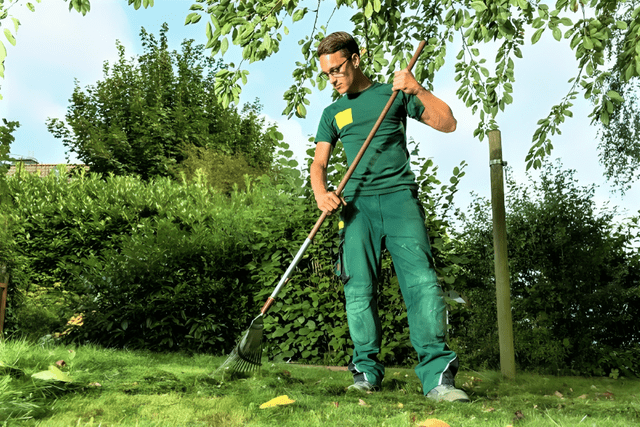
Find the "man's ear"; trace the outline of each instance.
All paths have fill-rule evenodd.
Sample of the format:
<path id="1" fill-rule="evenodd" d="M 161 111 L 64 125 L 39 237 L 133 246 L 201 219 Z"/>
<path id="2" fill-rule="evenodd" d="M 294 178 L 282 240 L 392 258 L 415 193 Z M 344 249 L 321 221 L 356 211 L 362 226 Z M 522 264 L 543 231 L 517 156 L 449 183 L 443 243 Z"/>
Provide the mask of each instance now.
<path id="1" fill-rule="evenodd" d="M 353 53 L 352 56 L 355 68 L 358 68 L 360 63 L 360 57 L 357 53 Z M 356 59 L 357 57 L 357 61 Z"/>

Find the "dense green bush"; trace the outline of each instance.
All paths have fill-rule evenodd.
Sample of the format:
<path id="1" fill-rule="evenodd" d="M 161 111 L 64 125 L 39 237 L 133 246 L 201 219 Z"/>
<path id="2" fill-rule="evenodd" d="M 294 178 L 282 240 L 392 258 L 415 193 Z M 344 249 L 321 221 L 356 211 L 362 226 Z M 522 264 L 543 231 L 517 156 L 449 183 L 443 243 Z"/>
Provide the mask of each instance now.
<path id="1" fill-rule="evenodd" d="M 598 210 L 594 201 L 594 187 L 578 187 L 571 171 L 562 171 L 559 166 L 548 165 L 538 180 L 522 186 L 509 179 L 507 226 L 516 358 L 522 369 L 556 373 L 587 374 L 602 375 L 617 372 L 627 375 L 640 374 L 640 328 L 636 320 L 640 315 L 640 257 L 636 246 L 638 237 L 637 218 L 616 225 L 615 210 L 604 208 Z M 472 205 L 472 212 L 462 225 L 463 232 L 458 238 L 471 261 L 461 273 L 465 284 L 461 287 L 470 303 L 470 307 L 454 320 L 455 343 L 464 348 L 470 365 L 477 368 L 498 366 L 497 329 L 490 206 L 487 200 L 477 198 Z"/>
<path id="2" fill-rule="evenodd" d="M 245 190 L 246 186 L 245 175 L 254 178 L 263 175 L 263 170 L 250 166 L 242 154 L 230 155 L 217 152 L 214 150 L 194 146 L 190 146 L 185 149 L 185 159 L 180 165 L 175 168 L 175 175 L 187 181 L 191 181 L 199 174 L 204 174 L 209 185 L 223 193 L 228 194 L 236 187 L 241 190 Z"/>
<path id="3" fill-rule="evenodd" d="M 14 204 L 6 207 L 15 243 L 11 260 L 12 280 L 12 303 L 9 310 L 14 314 L 25 313 L 23 320 L 10 316 L 10 332 L 28 332 L 28 313 L 43 309 L 50 316 L 52 307 L 37 304 L 51 298 L 59 287 L 69 296 L 56 315 L 62 324 L 75 312 L 85 312 L 85 324 L 75 337 L 111 345 L 146 346 L 157 349 L 182 346 L 196 348 L 207 343 L 202 331 L 211 329 L 212 341 L 228 340 L 238 332 L 247 315 L 255 288 L 248 279 L 246 266 L 253 255 L 256 236 L 265 237 L 263 216 L 270 210 L 279 210 L 288 199 L 279 194 L 235 193 L 230 198 L 212 191 L 205 182 L 183 185 L 169 179 L 161 179 L 148 183 L 129 177 L 109 177 L 105 180 L 92 176 L 73 178 L 49 176 L 44 178 L 27 175 L 8 179 Z M 181 318 L 169 334 L 166 327 L 151 338 L 147 329 L 156 331 L 173 317 Z M 28 300 L 28 294 L 48 289 L 38 300 Z M 180 342 L 190 339 L 199 343 L 186 345 Z"/>
<path id="4" fill-rule="evenodd" d="M 15 246 L 14 250 L 15 292 L 11 307 L 13 332 L 44 334 L 43 328 L 54 328 L 50 332 L 63 332 L 65 321 L 78 312 L 84 313 L 84 324 L 65 335 L 65 339 L 96 342 L 113 346 L 144 347 L 158 350 L 179 349 L 219 352 L 228 351 L 235 339 L 258 312 L 319 216 L 308 186 L 297 171 L 285 145 L 277 159 L 277 168 L 270 178 L 246 179 L 245 191 L 232 191 L 227 196 L 211 190 L 202 171 L 183 184 L 163 178 L 146 183 L 137 178 L 81 176 L 75 178 L 18 176 L 9 180 L 13 204 L 10 210 Z M 332 270 L 337 247 L 337 216 L 329 217 L 267 318 L 268 355 L 312 362 L 325 360 L 346 361 L 351 350 L 344 309 L 342 286 Z M 404 307 L 390 257 L 386 257 L 380 303 L 385 342 L 382 358 L 388 363 L 401 364 L 414 360 L 409 341 Z M 46 320 L 36 331 L 27 331 L 27 322 L 39 311 Z M 433 245 L 441 265 L 445 265 L 447 256 L 440 238 Z M 338 166 L 329 171 L 334 182 L 341 178 L 345 168 Z M 420 178 L 433 186 L 439 182 L 430 173 Z M 451 282 L 444 268 L 438 268 L 446 282 Z M 429 190 L 439 200 L 435 188 Z M 37 300 L 26 297 L 37 294 Z"/>

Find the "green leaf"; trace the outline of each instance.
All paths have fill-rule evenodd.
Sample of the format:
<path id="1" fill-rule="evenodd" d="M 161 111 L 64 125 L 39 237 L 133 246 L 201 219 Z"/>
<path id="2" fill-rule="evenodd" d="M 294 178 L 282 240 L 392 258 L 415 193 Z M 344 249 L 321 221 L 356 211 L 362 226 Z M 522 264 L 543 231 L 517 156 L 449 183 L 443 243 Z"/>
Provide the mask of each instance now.
<path id="1" fill-rule="evenodd" d="M 633 66 L 633 64 L 629 64 L 626 69 L 625 74 L 625 78 L 627 81 L 631 79 L 633 76 L 636 70 L 636 67 Z"/>
<path id="2" fill-rule="evenodd" d="M 572 20 L 571 19 L 567 17 L 564 17 L 560 19 L 560 23 L 561 23 L 566 26 L 572 26 L 573 24 Z"/>
<path id="3" fill-rule="evenodd" d="M 367 2 L 367 3 L 364 10 L 364 14 L 366 18 L 370 18 L 372 16 L 373 12 L 373 6 L 371 2 Z"/>
<path id="4" fill-rule="evenodd" d="M 302 8 L 295 11 L 292 17 L 292 21 L 295 22 L 301 20 L 305 15 L 307 11 L 307 8 Z"/>
<path id="5" fill-rule="evenodd" d="M 624 21 L 617 21 L 616 23 L 616 27 L 621 30 L 626 30 L 627 28 L 627 23 Z"/>
<path id="6" fill-rule="evenodd" d="M 559 27 L 554 27 L 552 31 L 553 37 L 558 41 L 560 41 L 562 38 L 562 32 Z"/>
<path id="7" fill-rule="evenodd" d="M 16 41 L 14 37 L 9 30 L 5 28 L 4 31 L 4 33 L 9 42 L 14 46 L 16 45 Z"/>
<path id="8" fill-rule="evenodd" d="M 620 103 L 624 102 L 624 99 L 616 91 L 610 90 L 611 91 L 607 92 L 607 96 L 614 101 Z"/>
<path id="9" fill-rule="evenodd" d="M 35 8 L 33 4 L 29 2 L 27 3 L 27 7 L 31 12 L 35 12 Z"/>
<path id="10" fill-rule="evenodd" d="M 73 382 L 67 373 L 63 372 L 55 366 L 51 364 L 47 371 L 43 371 L 33 374 L 32 377 L 38 379 L 50 381 Z"/>
<path id="11" fill-rule="evenodd" d="M 487 8 L 486 4 L 482 1 L 473 1 L 470 6 L 478 13 L 480 13 L 487 9 Z"/>
<path id="12" fill-rule="evenodd" d="M 201 15 L 200 14 L 196 12 L 191 12 L 193 13 L 188 14 L 185 20 L 185 25 L 194 24 L 200 21 L 201 17 Z"/>
<path id="13" fill-rule="evenodd" d="M 312 331 L 314 331 L 315 330 L 317 326 L 315 322 L 313 320 L 309 320 L 306 324 L 305 326 L 311 330 Z"/>
<path id="14" fill-rule="evenodd" d="M 573 49 L 577 46 L 582 39 L 579 34 L 581 33 L 576 33 L 572 38 L 570 44 L 570 48 Z"/>
<path id="15" fill-rule="evenodd" d="M 213 37 L 213 32 L 211 24 L 212 23 L 208 21 L 206 24 L 206 28 L 205 33 L 206 31 L 207 40 L 211 40 Z"/>
<path id="16" fill-rule="evenodd" d="M 583 40 L 583 44 L 584 48 L 589 50 L 593 49 L 594 45 L 590 37 L 586 36 L 584 36 Z"/>
<path id="17" fill-rule="evenodd" d="M 0 63 L 2 63 L 5 59 L 7 55 L 6 47 L 5 47 L 3 42 L 0 39 Z"/>
<path id="18" fill-rule="evenodd" d="M 544 32 L 545 28 L 540 28 L 534 33 L 531 40 L 533 45 L 534 44 L 537 43 L 540 39 L 543 32 Z"/>
<path id="19" fill-rule="evenodd" d="M 504 103 L 507 104 L 511 104 L 513 101 L 513 99 L 511 95 L 507 93 L 505 93 L 503 97 Z"/>
<path id="20" fill-rule="evenodd" d="M 220 51 L 221 55 L 224 55 L 227 50 L 228 50 L 229 44 L 227 37 L 224 37 L 221 42 Z M 243 80 L 246 79 L 243 74 Z"/>

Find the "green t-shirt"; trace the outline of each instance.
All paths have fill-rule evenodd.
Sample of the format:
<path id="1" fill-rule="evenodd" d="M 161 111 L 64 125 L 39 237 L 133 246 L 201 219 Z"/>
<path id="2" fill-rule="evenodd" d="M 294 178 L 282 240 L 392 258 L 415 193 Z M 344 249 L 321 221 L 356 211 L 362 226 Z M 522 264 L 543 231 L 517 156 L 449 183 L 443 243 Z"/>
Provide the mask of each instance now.
<path id="1" fill-rule="evenodd" d="M 344 191 L 345 196 L 382 194 L 397 191 L 403 188 L 417 188 L 415 176 L 411 170 L 410 158 L 406 143 L 406 128 L 407 116 L 419 120 L 424 110 L 424 106 L 416 96 L 408 95 L 401 90 L 350 179 Z M 318 128 L 315 140 L 334 144 L 340 139 L 344 147 L 348 163 L 351 164 L 379 117 L 392 94 L 392 84 L 373 83 L 370 87 L 356 94 L 346 94 L 324 110 Z"/>

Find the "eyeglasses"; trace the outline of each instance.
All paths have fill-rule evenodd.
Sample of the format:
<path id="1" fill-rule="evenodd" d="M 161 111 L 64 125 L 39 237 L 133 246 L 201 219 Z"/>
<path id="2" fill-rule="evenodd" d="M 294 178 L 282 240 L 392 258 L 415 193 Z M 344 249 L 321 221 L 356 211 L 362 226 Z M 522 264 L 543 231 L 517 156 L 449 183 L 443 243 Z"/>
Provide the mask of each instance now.
<path id="1" fill-rule="evenodd" d="M 331 77 L 340 77 L 344 76 L 344 72 L 341 72 L 340 70 L 346 62 L 350 60 L 352 58 L 347 58 L 338 66 L 331 69 L 328 73 L 324 72 L 321 72 L 320 75 L 323 79 L 327 80 Z"/>

